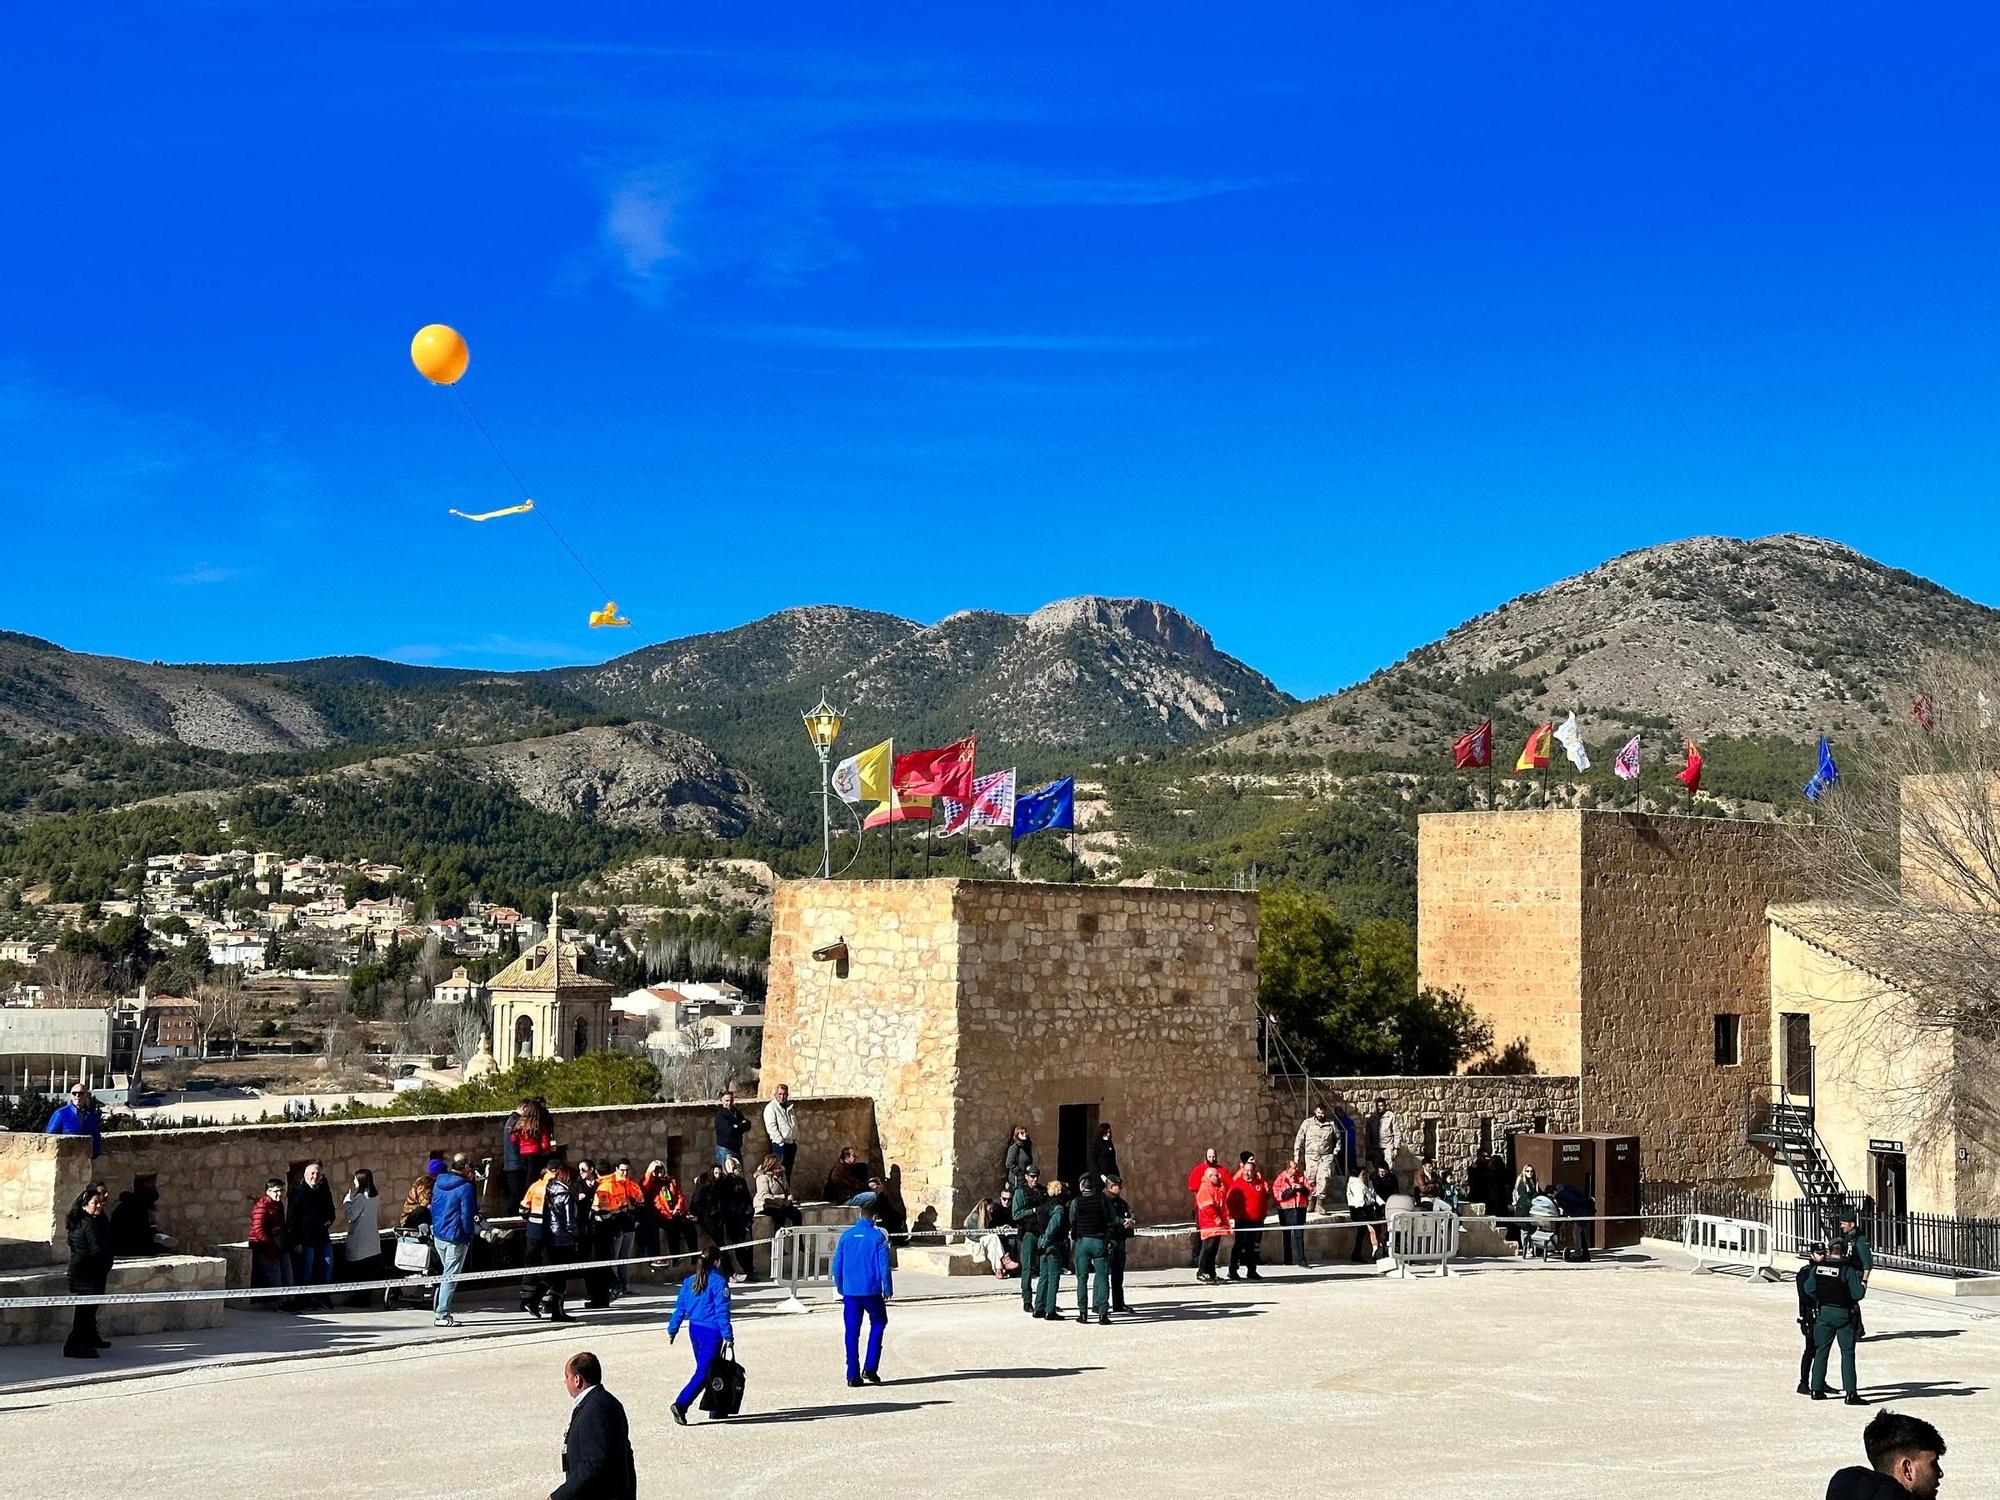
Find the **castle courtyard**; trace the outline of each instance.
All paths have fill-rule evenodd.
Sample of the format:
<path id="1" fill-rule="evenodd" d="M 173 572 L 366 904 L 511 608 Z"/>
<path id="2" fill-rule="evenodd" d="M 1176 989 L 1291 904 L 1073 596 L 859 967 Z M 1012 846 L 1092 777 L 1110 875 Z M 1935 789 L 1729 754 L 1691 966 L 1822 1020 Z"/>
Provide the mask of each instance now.
<path id="1" fill-rule="evenodd" d="M 434 1337 L 421 1314 L 346 1313 L 309 1319 L 232 1311 L 225 1330 L 129 1341 L 79 1383 L 52 1346 L 0 1349 L 0 1414 L 12 1493 L 240 1497 L 531 1497 L 552 1490 L 567 1410 L 560 1365 L 574 1349 L 593 1348 L 631 1416 L 642 1496 L 1132 1494 L 1366 1494 L 1372 1497 L 1615 1495 L 1630 1500 L 1714 1492 L 1818 1500 L 1833 1469 L 1859 1461 L 1865 1412 L 1797 1396 L 1793 1288 L 1690 1273 L 1678 1255 L 1647 1248 L 1576 1265 L 1469 1264 L 1448 1279 L 1397 1280 L 1365 1268 L 1273 1269 L 1263 1284 L 1200 1288 L 1175 1272 L 1134 1275 L 1130 1293 L 1141 1314 L 1107 1328 L 1029 1321 L 1014 1289 L 983 1279 L 900 1276 L 880 1387 L 849 1391 L 841 1380 L 839 1313 L 824 1295 L 810 1314 L 780 1313 L 768 1288 L 740 1298 L 737 1333 L 750 1391 L 740 1419 L 675 1428 L 666 1407 L 690 1368 L 686 1342 L 666 1344 L 667 1288 L 649 1289 L 566 1330 L 475 1308 L 461 1333 Z M 2000 1299 L 1947 1300 L 1876 1290 L 1858 1360 L 1864 1395 L 1932 1420 L 1948 1438 L 1946 1495 L 2000 1493 Z M 192 1355 L 196 1364 L 123 1379 L 119 1366 Z"/>

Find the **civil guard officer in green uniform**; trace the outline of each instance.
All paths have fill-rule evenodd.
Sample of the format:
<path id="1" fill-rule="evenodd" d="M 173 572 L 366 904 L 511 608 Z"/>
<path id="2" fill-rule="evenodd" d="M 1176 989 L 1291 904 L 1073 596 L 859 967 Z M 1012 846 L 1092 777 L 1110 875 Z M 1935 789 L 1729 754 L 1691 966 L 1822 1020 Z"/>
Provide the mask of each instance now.
<path id="1" fill-rule="evenodd" d="M 1079 1178 L 1079 1191 L 1070 1208 L 1071 1228 L 1074 1246 L 1074 1272 L 1077 1280 L 1078 1322 L 1089 1322 L 1090 1296 L 1093 1286 L 1098 1323 L 1109 1324 L 1110 1239 L 1112 1232 L 1112 1221 L 1106 1197 L 1100 1189 L 1100 1179 L 1093 1173 L 1086 1172 Z"/>
<path id="2" fill-rule="evenodd" d="M 1064 1184 L 1057 1180 L 1050 1184 L 1046 1197 L 1036 1211 L 1035 1238 L 1040 1257 L 1032 1316 L 1052 1321 L 1062 1320 L 1059 1304 L 1061 1274 L 1067 1257 L 1069 1214 Z"/>
<path id="3" fill-rule="evenodd" d="M 1817 1307 L 1814 1329 L 1815 1352 L 1811 1373 L 1812 1399 L 1823 1400 L 1831 1396 L 1825 1385 L 1826 1369 L 1830 1349 L 1837 1339 L 1841 1352 L 1841 1366 L 1846 1405 L 1866 1405 L 1858 1393 L 1854 1354 L 1857 1316 L 1865 1291 L 1859 1266 L 1851 1260 L 1849 1246 L 1842 1240 L 1829 1241 L 1824 1258 L 1814 1264 L 1812 1280 L 1813 1298 Z"/>
<path id="4" fill-rule="evenodd" d="M 1136 1216 L 1129 1200 L 1123 1196 L 1121 1178 L 1107 1175 L 1103 1180 L 1104 1204 L 1111 1221 L 1109 1243 L 1111 1310 L 1116 1313 L 1127 1313 L 1131 1311 L 1125 1299 L 1124 1284 L 1127 1244 L 1136 1229 Z"/>
<path id="5" fill-rule="evenodd" d="M 1861 1225 L 1859 1209 L 1851 1202 L 1843 1201 L 1837 1207 L 1834 1215 L 1839 1237 L 1848 1245 L 1849 1260 L 1860 1269 L 1864 1291 L 1872 1274 L 1874 1260 L 1871 1241 L 1866 1231 Z M 1863 1337 L 1865 1332 L 1861 1308 L 1857 1305 L 1853 1319 L 1856 1339 Z"/>
<path id="6" fill-rule="evenodd" d="M 1023 1185 L 1015 1190 L 1009 1206 L 1013 1224 L 1019 1232 L 1020 1241 L 1018 1249 L 1023 1310 L 1036 1315 L 1033 1286 L 1040 1259 L 1039 1238 L 1036 1230 L 1041 1210 L 1048 1201 L 1048 1194 L 1041 1184 L 1038 1168 L 1030 1162 L 1023 1171 Z"/>

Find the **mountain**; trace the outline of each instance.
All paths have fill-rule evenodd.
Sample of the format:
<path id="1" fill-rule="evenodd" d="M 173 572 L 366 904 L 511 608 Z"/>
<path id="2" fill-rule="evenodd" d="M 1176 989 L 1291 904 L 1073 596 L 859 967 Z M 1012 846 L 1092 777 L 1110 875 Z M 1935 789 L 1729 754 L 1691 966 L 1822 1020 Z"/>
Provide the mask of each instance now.
<path id="1" fill-rule="evenodd" d="M 737 629 L 647 648 L 598 667 L 558 671 L 551 679 L 606 711 L 643 713 L 691 732 L 732 757 L 751 760 L 790 755 L 800 735 L 799 715 L 823 689 L 848 714 L 856 744 L 893 733 L 906 744 L 948 738 L 978 729 L 990 746 L 1094 753 L 1183 743 L 1278 713 L 1295 702 L 1260 674 L 1216 649 L 1206 631 L 1177 611 L 1153 601 L 1086 597 L 1053 603 L 1025 616 L 966 610 L 929 626 L 882 614 L 828 605 L 790 609 Z"/>
<path id="2" fill-rule="evenodd" d="M 1311 753 L 1340 751 L 1441 754 L 1453 739 L 1491 712 L 1508 728 L 1576 711 L 1591 742 L 1632 730 L 1808 741 L 1821 732 L 1839 736 L 1865 731 L 1908 711 L 1898 686 L 1919 648 L 1990 643 L 2000 625 L 2000 614 L 1915 575 L 1882 565 L 1838 542 L 1785 533 L 1753 540 L 1703 536 L 1636 551 L 1500 605 L 1354 686 L 1226 740 L 1224 750 Z"/>
<path id="3" fill-rule="evenodd" d="M 35 743 L 75 736 L 143 744 L 177 744 L 235 754 L 506 740 L 612 716 L 650 718 L 697 737 L 731 760 L 790 763 L 803 743 L 798 717 L 823 688 L 855 718 L 855 733 L 897 734 L 907 741 L 982 729 L 989 744 L 1096 752 L 1183 742 L 1278 713 L 1295 703 L 1261 675 L 1217 650 L 1205 631 L 1181 614 L 1152 601 L 1082 598 L 1050 605 L 1024 617 L 969 611 L 928 626 L 881 613 L 830 605 L 789 609 L 743 626 L 652 646 L 597 666 L 503 673 L 412 666 L 353 656 L 252 665 L 170 666 L 73 653 L 32 637 L 0 633 L 0 737 Z"/>

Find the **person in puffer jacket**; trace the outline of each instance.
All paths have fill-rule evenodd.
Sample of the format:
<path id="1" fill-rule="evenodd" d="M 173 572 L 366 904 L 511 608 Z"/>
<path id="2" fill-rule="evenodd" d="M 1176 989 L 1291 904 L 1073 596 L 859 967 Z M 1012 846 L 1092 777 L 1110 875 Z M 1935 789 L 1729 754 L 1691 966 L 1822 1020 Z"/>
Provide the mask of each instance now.
<path id="1" fill-rule="evenodd" d="M 671 1406 L 676 1424 L 686 1425 L 686 1412 L 703 1387 L 711 1363 L 725 1343 L 734 1343 L 728 1278 L 719 1271 L 720 1253 L 712 1244 L 703 1251 L 697 1270 L 681 1282 L 668 1323 L 669 1341 L 673 1342 L 684 1323 L 689 1329 L 695 1358 L 694 1372 Z"/>

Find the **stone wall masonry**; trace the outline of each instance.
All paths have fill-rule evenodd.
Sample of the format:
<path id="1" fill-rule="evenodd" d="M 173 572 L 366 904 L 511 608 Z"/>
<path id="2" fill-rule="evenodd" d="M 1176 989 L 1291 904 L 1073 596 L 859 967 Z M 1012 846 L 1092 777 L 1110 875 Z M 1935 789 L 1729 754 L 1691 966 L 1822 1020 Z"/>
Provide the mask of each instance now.
<path id="1" fill-rule="evenodd" d="M 0 1132 L 0 1269 L 48 1264 L 63 1236 L 62 1223 L 68 1207 L 87 1180 L 88 1146 L 65 1157 L 58 1138 L 26 1133 Z"/>
<path id="2" fill-rule="evenodd" d="M 954 904 L 959 934 L 959 1062 L 954 1093 L 954 1171 L 947 1200 L 953 1223 L 997 1183 L 1008 1130 L 1017 1120 L 1030 1126 L 1044 1173 L 1058 1172 L 1060 1107 L 1084 1106 L 1113 1127 L 1126 1192 L 1144 1222 L 1187 1216 L 1186 1173 L 1209 1144 L 1227 1152 L 1260 1142 L 1265 1075 L 1257 1054 L 1258 908 L 1254 892 L 957 881 Z"/>
<path id="3" fill-rule="evenodd" d="M 1302 1080 L 1274 1080 L 1268 1106 L 1265 1160 L 1272 1175 L 1283 1165 L 1300 1122 L 1310 1113 L 1311 1102 L 1343 1100 L 1360 1127 L 1378 1095 L 1385 1098 L 1399 1119 L 1407 1146 L 1406 1172 L 1421 1162 L 1428 1133 L 1436 1134 L 1436 1162 L 1449 1168 L 1462 1190 L 1467 1168 L 1485 1138 L 1504 1156 L 1504 1137 L 1509 1126 L 1531 1128 L 1541 1120 L 1550 1131 L 1579 1129 L 1579 1081 L 1575 1076 L 1539 1075 L 1475 1075 L 1331 1077 L 1311 1079 L 1310 1098 Z"/>
<path id="4" fill-rule="evenodd" d="M 958 979 L 960 958 L 953 904 L 954 881 L 809 881 L 782 882 L 775 894 L 761 1075 L 767 1088 L 786 1082 L 797 1099 L 859 1094 L 875 1101 L 881 1156 L 915 1221 L 927 1207 L 949 1199 L 953 1156 L 952 1108 L 959 1076 Z M 845 963 L 813 959 L 812 953 L 841 941 L 847 945 Z"/>
<path id="5" fill-rule="evenodd" d="M 1801 893 L 1787 830 L 1773 823 L 1618 812 L 1576 813 L 1582 828 L 1581 1097 L 1585 1128 L 1640 1135 L 1647 1177 L 1657 1181 L 1726 1182 L 1760 1191 L 1771 1184 L 1771 1162 L 1746 1140 L 1746 1086 L 1768 1085 L 1771 1059 L 1767 908 Z M 1739 1063 L 1717 1063 L 1714 1035 L 1719 1014 L 1740 1017 Z"/>
<path id="6" fill-rule="evenodd" d="M 325 1164 L 337 1202 L 360 1167 L 374 1172 L 386 1225 L 397 1217 L 403 1197 L 435 1149 L 500 1160 L 503 1113 L 119 1132 L 105 1136 L 103 1153 L 92 1168 L 87 1138 L 65 1138 L 59 1143 L 68 1178 L 102 1177 L 116 1196 L 137 1174 L 156 1173 L 161 1198 L 155 1217 L 180 1250 L 196 1252 L 246 1238 L 250 1208 L 265 1182 L 317 1158 Z M 686 1182 L 713 1162 L 713 1102 L 555 1110 L 558 1138 L 573 1158 L 628 1155 L 639 1172 L 651 1158 L 670 1160 L 678 1137 L 680 1174 Z M 842 1144 L 869 1151 L 875 1147 L 872 1104 L 862 1097 L 797 1100 L 801 1142 L 795 1173 L 801 1198 L 816 1198 Z M 766 1153 L 760 1101 L 738 1101 L 753 1122 L 748 1168 Z M 512 1215 L 496 1173 L 481 1209 L 492 1216 Z"/>
<path id="7" fill-rule="evenodd" d="M 216 1257 L 177 1255 L 115 1262 L 106 1290 L 111 1293 L 156 1293 L 221 1289 L 224 1285 L 225 1262 Z M 116 1338 L 223 1326 L 226 1304 L 221 1298 L 102 1306 L 97 1319 L 105 1337 Z M 5 1309 L 0 1312 L 0 1345 L 63 1342 L 74 1318 L 71 1307 Z M 42 1297 L 68 1295 L 66 1272 L 60 1268 L 0 1276 L 0 1296 Z"/>
<path id="8" fill-rule="evenodd" d="M 1422 985 L 1459 992 L 1492 1026 L 1496 1048 L 1525 1038 L 1535 1065 L 1543 1071 L 1564 1074 L 1579 1070 L 1581 1042 L 1580 815 L 1571 809 L 1424 815 L 1419 821 L 1418 930 L 1419 975 Z"/>

